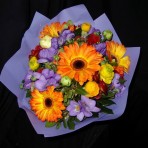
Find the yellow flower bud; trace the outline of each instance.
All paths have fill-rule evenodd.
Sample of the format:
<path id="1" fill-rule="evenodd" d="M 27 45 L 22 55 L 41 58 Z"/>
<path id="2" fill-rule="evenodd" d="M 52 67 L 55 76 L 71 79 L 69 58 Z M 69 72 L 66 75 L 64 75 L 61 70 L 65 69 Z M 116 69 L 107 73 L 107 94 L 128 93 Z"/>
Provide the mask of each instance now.
<path id="1" fill-rule="evenodd" d="M 94 81 L 91 81 L 87 82 L 84 88 L 85 90 L 88 94 L 85 96 L 89 97 L 93 97 L 98 95 L 99 93 L 99 89 L 100 91 L 99 85 Z"/>
<path id="2" fill-rule="evenodd" d="M 90 29 L 91 25 L 88 23 L 83 23 L 81 26 L 82 31 L 88 32 Z"/>
<path id="3" fill-rule="evenodd" d="M 109 64 L 105 64 L 101 66 L 100 75 L 100 79 L 104 81 L 106 84 L 110 84 L 114 76 L 114 71 L 113 73 L 114 68 Z"/>
<path id="4" fill-rule="evenodd" d="M 36 57 L 32 57 L 29 62 L 29 65 L 30 69 L 34 71 L 35 70 L 39 67 L 39 64 Z"/>

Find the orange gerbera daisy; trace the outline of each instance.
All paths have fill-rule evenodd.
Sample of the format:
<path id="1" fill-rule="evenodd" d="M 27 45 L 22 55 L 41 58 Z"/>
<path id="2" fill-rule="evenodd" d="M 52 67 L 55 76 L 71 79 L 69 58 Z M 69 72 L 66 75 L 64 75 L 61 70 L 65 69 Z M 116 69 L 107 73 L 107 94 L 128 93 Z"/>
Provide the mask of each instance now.
<path id="1" fill-rule="evenodd" d="M 64 23 L 62 24 L 59 23 L 61 22 L 57 22 L 53 23 L 49 24 L 51 25 L 46 25 L 40 33 L 40 38 L 42 38 L 47 35 L 51 37 L 58 37 L 60 32 L 63 30 Z"/>
<path id="2" fill-rule="evenodd" d="M 109 59 L 111 62 L 113 58 L 117 60 L 118 64 L 118 66 L 119 66 L 123 67 L 125 72 L 128 72 L 130 64 L 131 60 L 130 62 L 130 57 L 128 56 L 124 56 L 126 52 L 126 47 L 125 49 L 124 45 L 117 43 L 113 41 L 108 41 L 110 42 L 106 42 L 107 48 L 107 54 L 109 58 Z"/>
<path id="3" fill-rule="evenodd" d="M 36 89 L 32 92 L 32 98 L 30 100 L 31 109 L 35 112 L 36 116 L 42 121 L 57 122 L 59 118 L 60 120 L 62 117 L 62 110 L 66 109 L 62 102 L 63 100 L 63 96 L 61 92 L 58 92 L 54 91 L 54 86 L 49 86 L 46 91 L 40 92 Z"/>
<path id="4" fill-rule="evenodd" d="M 57 73 L 63 76 L 67 75 L 68 76 L 71 78 L 73 78 L 77 81 L 78 81 L 81 86 L 82 84 L 88 80 L 92 80 L 92 77 L 96 71 L 100 70 L 100 68 L 99 64 L 102 60 L 102 54 L 98 53 L 93 46 L 89 45 L 88 45 L 85 43 L 83 43 L 80 47 L 75 41 L 75 43 L 68 46 L 64 46 L 64 52 L 60 52 L 59 56 L 60 58 L 57 68 L 58 68 Z"/>

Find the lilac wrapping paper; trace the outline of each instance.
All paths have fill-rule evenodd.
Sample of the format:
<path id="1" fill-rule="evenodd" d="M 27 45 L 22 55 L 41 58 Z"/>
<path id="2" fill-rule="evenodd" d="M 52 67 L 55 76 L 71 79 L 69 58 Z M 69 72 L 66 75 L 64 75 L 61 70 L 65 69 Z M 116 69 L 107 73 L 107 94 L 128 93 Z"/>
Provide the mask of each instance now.
<path id="1" fill-rule="evenodd" d="M 122 96 L 118 97 L 114 99 L 115 105 L 111 105 L 110 108 L 113 110 L 114 114 L 102 114 L 104 113 L 99 114 L 99 118 L 88 118 L 84 121 L 76 124 L 75 129 L 76 130 L 70 130 L 67 128 L 66 130 L 63 126 L 59 129 L 54 128 L 56 127 L 49 128 L 45 128 L 45 123 L 37 119 L 37 118 L 31 110 L 29 105 L 27 101 L 29 100 L 25 97 L 26 93 L 25 91 L 20 89 L 19 86 L 27 71 L 28 67 L 28 56 L 30 52 L 35 46 L 39 44 L 39 40 L 38 36 L 44 25 L 49 24 L 52 22 L 58 21 L 63 22 L 69 20 L 71 20 L 77 25 L 84 22 L 88 22 L 92 24 L 92 26 L 101 30 L 102 31 L 106 29 L 110 29 L 113 33 L 113 40 L 118 42 L 121 43 L 121 42 L 118 36 L 109 20 L 105 14 L 102 15 L 95 20 L 92 19 L 89 13 L 83 4 L 75 6 L 62 10 L 57 16 L 50 20 L 41 14 L 37 12 L 35 14 L 34 18 L 30 27 L 25 33 L 22 39 L 21 47 L 20 48 L 8 61 L 5 65 L 2 71 L 0 76 L 0 80 L 13 94 L 17 96 L 17 99 L 19 107 L 25 110 L 31 123 L 35 130 L 38 134 L 42 134 L 46 137 L 51 137 L 61 135 L 68 133 L 73 132 L 93 122 L 100 121 L 109 120 L 117 118 L 122 115 L 125 109 L 127 101 L 128 95 L 128 89 L 132 79 L 138 60 L 140 52 L 140 47 L 133 47 L 127 48 L 127 52 L 126 54 L 130 56 L 131 60 L 131 64 L 130 68 L 129 73 L 125 75 L 125 79 L 127 80 L 125 84 L 126 85 L 126 89 L 122 95 Z"/>

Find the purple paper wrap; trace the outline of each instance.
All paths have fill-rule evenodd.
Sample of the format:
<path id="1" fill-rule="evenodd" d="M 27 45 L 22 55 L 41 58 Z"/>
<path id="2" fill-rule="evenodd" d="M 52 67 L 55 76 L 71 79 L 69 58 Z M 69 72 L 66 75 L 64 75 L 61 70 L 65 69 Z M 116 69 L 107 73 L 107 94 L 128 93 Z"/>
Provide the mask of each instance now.
<path id="1" fill-rule="evenodd" d="M 125 82 L 126 89 L 122 95 L 122 96 L 118 97 L 114 99 L 115 105 L 111 105 L 110 108 L 113 110 L 114 114 L 105 114 L 101 113 L 98 118 L 87 118 L 85 121 L 77 123 L 75 127 L 75 130 L 71 130 L 67 129 L 62 126 L 59 130 L 54 127 L 48 128 L 45 127 L 45 123 L 39 120 L 38 119 L 34 114 L 34 112 L 32 112 L 28 103 L 28 99 L 25 97 L 26 93 L 23 89 L 22 91 L 19 86 L 26 73 L 28 69 L 28 56 L 31 50 L 32 49 L 39 43 L 39 39 L 38 36 L 44 25 L 49 24 L 52 22 L 58 21 L 62 23 L 62 22 L 66 21 L 71 20 L 77 25 L 83 23 L 83 22 L 87 22 L 91 23 L 92 26 L 101 30 L 102 31 L 106 29 L 110 29 L 113 33 L 113 40 L 118 42 L 120 43 L 121 42 L 118 36 L 109 20 L 105 14 L 102 15 L 95 20 L 92 19 L 89 13 L 83 4 L 65 9 L 58 14 L 57 16 L 50 20 L 41 14 L 37 12 L 36 12 L 31 25 L 30 27 L 25 33 L 23 37 L 20 49 L 8 60 L 6 64 L 5 64 L 0 76 L 0 80 L 13 94 L 17 96 L 17 99 L 19 107 L 25 110 L 27 114 L 29 119 L 33 126 L 35 130 L 38 134 L 42 134 L 46 137 L 51 137 L 61 135 L 68 133 L 73 132 L 93 122 L 100 121 L 109 120 L 117 118 L 122 115 L 125 109 L 128 96 L 128 89 L 132 79 L 138 60 L 140 52 L 140 47 L 133 47 L 127 48 L 127 50 L 126 54 L 130 56 L 131 62 L 129 73 L 125 75 L 126 83 Z"/>

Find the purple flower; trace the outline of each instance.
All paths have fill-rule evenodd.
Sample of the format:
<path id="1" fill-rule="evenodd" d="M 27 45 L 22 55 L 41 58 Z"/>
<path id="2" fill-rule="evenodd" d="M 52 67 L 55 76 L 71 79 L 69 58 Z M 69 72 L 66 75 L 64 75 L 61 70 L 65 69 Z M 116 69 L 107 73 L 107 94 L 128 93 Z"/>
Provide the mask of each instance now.
<path id="1" fill-rule="evenodd" d="M 95 32 L 100 32 L 100 30 L 93 27 L 91 27 L 88 33 L 89 34 L 91 34 Z"/>
<path id="2" fill-rule="evenodd" d="M 53 70 L 45 69 L 42 71 L 42 73 L 46 79 L 47 79 L 54 76 L 54 71 Z"/>
<path id="3" fill-rule="evenodd" d="M 66 38 L 67 35 L 71 33 L 71 31 L 69 30 L 64 30 L 61 34 L 62 36 Z"/>
<path id="4" fill-rule="evenodd" d="M 81 100 L 77 102 L 72 100 L 71 102 L 70 100 L 70 104 L 67 108 L 68 112 L 69 110 L 69 115 L 72 116 L 77 116 L 77 118 L 81 121 L 82 121 L 84 117 L 91 117 L 93 115 L 92 112 L 99 112 L 100 110 L 97 106 L 96 108 L 96 104 L 95 100 L 90 99 L 84 96 L 81 96 Z"/>
<path id="5" fill-rule="evenodd" d="M 56 50 L 52 47 L 48 49 L 45 49 L 41 50 L 39 54 L 39 58 L 38 62 L 41 63 L 43 63 L 48 62 L 53 60 L 53 56 L 56 54 Z"/>
<path id="6" fill-rule="evenodd" d="M 103 43 L 96 44 L 95 46 L 96 50 L 102 54 L 103 55 L 107 54 L 106 53 L 106 43 L 103 42 Z"/>
<path id="7" fill-rule="evenodd" d="M 51 46 L 55 49 L 57 50 L 58 48 L 58 39 L 56 38 L 52 38 L 51 42 Z"/>
<path id="8" fill-rule="evenodd" d="M 56 81 L 59 81 L 61 78 L 62 77 L 58 74 L 54 74 L 54 77 Z"/>
<path id="9" fill-rule="evenodd" d="M 119 74 L 115 73 L 114 78 L 111 85 L 117 92 L 116 95 L 116 97 L 119 96 L 124 92 L 125 88 L 124 84 L 122 84 L 119 82 L 120 76 Z"/>
<path id="10" fill-rule="evenodd" d="M 31 87 L 31 81 L 32 83 L 31 79 L 33 74 L 33 71 L 29 70 L 24 79 L 24 88 L 26 89 L 30 89 Z"/>
<path id="11" fill-rule="evenodd" d="M 74 33 L 73 33 L 69 30 L 64 30 L 61 34 L 61 35 L 58 40 L 59 45 L 61 46 L 66 42 L 64 41 L 69 41 L 74 37 Z"/>
<path id="12" fill-rule="evenodd" d="M 69 41 L 75 36 L 74 33 L 69 33 L 68 35 L 67 33 L 66 40 Z"/>
<path id="13" fill-rule="evenodd" d="M 61 36 L 58 38 L 58 42 L 59 46 L 62 46 L 65 42 L 66 41 L 65 37 Z"/>
<path id="14" fill-rule="evenodd" d="M 44 91 L 45 90 L 47 85 L 47 81 L 45 77 L 42 75 L 36 82 L 35 80 L 34 87 L 36 88 L 40 91 Z"/>

